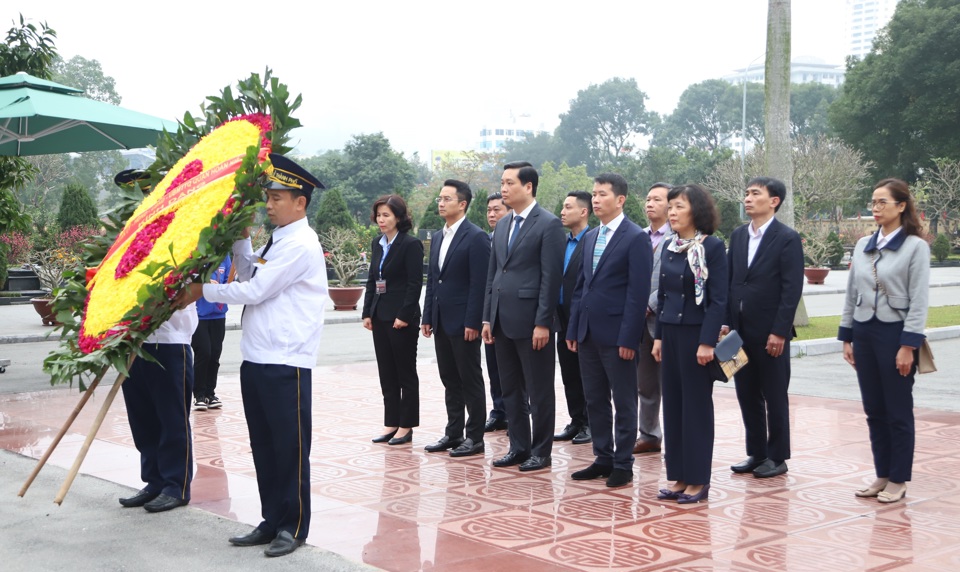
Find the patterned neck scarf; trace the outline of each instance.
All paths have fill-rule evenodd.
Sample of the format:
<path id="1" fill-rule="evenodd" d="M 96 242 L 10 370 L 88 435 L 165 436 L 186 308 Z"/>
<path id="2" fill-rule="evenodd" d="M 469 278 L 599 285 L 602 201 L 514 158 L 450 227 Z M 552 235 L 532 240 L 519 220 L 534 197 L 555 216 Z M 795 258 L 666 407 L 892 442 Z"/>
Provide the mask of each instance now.
<path id="1" fill-rule="evenodd" d="M 701 305 L 703 301 L 705 284 L 708 277 L 708 270 L 705 257 L 705 252 L 702 242 L 705 238 L 699 230 L 692 239 L 683 239 L 678 236 L 669 244 L 668 250 L 679 253 L 686 253 L 688 263 L 694 276 L 694 289 L 696 304 Z"/>

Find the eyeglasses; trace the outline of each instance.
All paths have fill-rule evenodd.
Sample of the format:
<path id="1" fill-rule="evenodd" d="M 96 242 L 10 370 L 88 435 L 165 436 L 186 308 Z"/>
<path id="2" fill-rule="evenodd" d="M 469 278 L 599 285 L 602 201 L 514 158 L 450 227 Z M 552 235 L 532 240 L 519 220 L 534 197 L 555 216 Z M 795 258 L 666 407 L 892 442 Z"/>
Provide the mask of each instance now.
<path id="1" fill-rule="evenodd" d="M 444 196 L 440 196 L 435 199 L 435 202 L 438 204 L 448 202 L 452 202 L 457 201 L 455 197 Z"/>
<path id="2" fill-rule="evenodd" d="M 888 201 L 884 199 L 870 201 L 866 204 L 866 208 L 873 210 L 884 210 L 889 203 L 895 205 L 900 203 L 900 201 Z"/>

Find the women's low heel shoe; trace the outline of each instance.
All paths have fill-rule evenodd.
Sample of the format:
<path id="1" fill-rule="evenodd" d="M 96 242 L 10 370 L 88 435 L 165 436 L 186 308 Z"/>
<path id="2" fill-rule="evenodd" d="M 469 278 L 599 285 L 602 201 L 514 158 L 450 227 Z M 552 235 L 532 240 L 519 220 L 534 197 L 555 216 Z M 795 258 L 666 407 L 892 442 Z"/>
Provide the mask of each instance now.
<path id="1" fill-rule="evenodd" d="M 883 489 L 882 487 L 867 487 L 869 488 L 860 489 L 854 492 L 856 497 L 864 498 L 868 498 L 877 497 L 878 495 Z"/>
<path id="2" fill-rule="evenodd" d="M 899 492 L 895 494 L 887 493 L 886 491 L 882 491 L 877 494 L 877 500 L 881 503 L 892 503 L 897 502 L 901 500 L 905 497 L 906 493 L 906 487 L 902 487 Z"/>
<path id="3" fill-rule="evenodd" d="M 701 490 L 701 491 L 694 495 L 690 495 L 685 493 L 680 493 L 677 499 L 677 504 L 687 504 L 698 503 L 707 500 L 709 495 L 710 484 L 706 484 Z"/>
<path id="4" fill-rule="evenodd" d="M 398 445 L 410 443 L 412 442 L 412 428 L 407 434 L 401 437 L 394 437 L 389 440 L 387 445 Z"/>
<path id="5" fill-rule="evenodd" d="M 381 435 L 372 439 L 372 443 L 383 443 L 388 442 L 394 437 L 397 432 L 397 429 L 389 433 Z"/>
<path id="6" fill-rule="evenodd" d="M 657 498 L 660 500 L 677 500 L 683 492 L 681 491 L 675 491 L 668 489 L 660 489 Z"/>

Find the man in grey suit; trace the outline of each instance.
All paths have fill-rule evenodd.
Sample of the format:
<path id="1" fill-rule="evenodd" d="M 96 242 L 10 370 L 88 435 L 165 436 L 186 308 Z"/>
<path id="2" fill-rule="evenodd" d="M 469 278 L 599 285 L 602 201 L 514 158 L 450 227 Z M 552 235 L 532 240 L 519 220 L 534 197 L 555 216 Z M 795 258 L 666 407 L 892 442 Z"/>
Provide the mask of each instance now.
<path id="1" fill-rule="evenodd" d="M 653 267 L 650 296 L 646 313 L 646 320 L 649 336 L 644 336 L 640 346 L 637 372 L 639 396 L 639 435 L 633 450 L 634 454 L 659 452 L 661 448 L 662 434 L 659 420 L 661 399 L 660 365 L 651 354 L 656 322 L 657 294 L 659 285 L 661 254 L 665 244 L 672 239 L 673 232 L 667 220 L 667 196 L 671 186 L 666 183 L 658 183 L 651 186 L 646 197 L 645 213 L 650 224 L 645 230 L 650 236 L 653 249 Z"/>
<path id="2" fill-rule="evenodd" d="M 538 173 L 527 161 L 505 164 L 501 182 L 501 191 L 504 202 L 512 210 L 496 225 L 489 263 L 484 304 L 482 337 L 485 343 L 495 345 L 503 395 L 508 421 L 509 453 L 492 463 L 496 467 L 519 465 L 522 472 L 550 467 L 555 417 L 555 357 L 553 326 L 562 278 L 565 236 L 559 219 L 539 206 L 535 199 L 538 180 Z M 524 405 L 529 401 L 529 413 Z"/>

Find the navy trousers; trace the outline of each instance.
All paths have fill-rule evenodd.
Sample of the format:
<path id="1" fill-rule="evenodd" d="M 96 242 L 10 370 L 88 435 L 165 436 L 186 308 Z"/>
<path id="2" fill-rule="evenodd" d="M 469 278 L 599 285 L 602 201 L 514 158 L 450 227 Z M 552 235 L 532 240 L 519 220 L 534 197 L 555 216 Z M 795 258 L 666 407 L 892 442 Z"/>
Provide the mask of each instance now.
<path id="1" fill-rule="evenodd" d="M 312 380 L 311 370 L 284 365 L 260 364 L 244 361 L 241 365 L 240 374 L 242 398 L 257 478 L 263 520 L 257 527 L 271 536 L 285 530 L 297 539 L 306 539 L 309 532 L 310 516 L 310 472 Z"/>
<path id="2" fill-rule="evenodd" d="M 384 406 L 384 427 L 419 427 L 419 379 L 416 367 L 418 338 L 421 330 L 414 322 L 401 329 L 395 329 L 393 320 L 387 321 L 372 319 L 373 339 Z"/>
<path id="3" fill-rule="evenodd" d="M 490 381 L 490 394 L 493 407 L 489 413 L 489 417 L 497 420 L 506 420 L 506 413 L 503 401 L 502 392 L 495 348 L 495 344 L 484 344 L 484 348 L 486 360 L 488 377 Z"/>
<path id="4" fill-rule="evenodd" d="M 194 395 L 197 400 L 215 396 L 215 392 L 225 334 L 225 318 L 207 320 L 199 319 L 198 326 L 193 335 L 191 345 L 194 352 Z"/>
<path id="5" fill-rule="evenodd" d="M 189 416 L 193 386 L 192 348 L 185 344 L 143 344 L 143 349 L 156 359 L 158 364 L 138 358 L 132 364 L 129 376 L 121 386 L 132 436 L 141 458 L 141 478 L 146 484 L 145 489 L 151 492 L 158 492 L 180 499 L 189 500 L 193 469 L 192 433 Z"/>
<path id="6" fill-rule="evenodd" d="M 791 455 L 788 387 L 790 379 L 790 341 L 786 340 L 782 354 L 776 358 L 770 356 L 763 345 L 744 345 L 749 361 L 735 376 L 735 387 L 745 429 L 747 455 L 762 460 L 768 458 L 778 462 L 789 459 Z"/>
<path id="7" fill-rule="evenodd" d="M 714 438 L 714 410 L 712 398 L 713 382 L 707 368 L 697 363 L 696 355 L 699 344 L 700 325 L 682 325 L 662 324 L 661 365 L 663 413 L 664 454 L 668 480 L 679 481 L 689 485 L 702 485 L 710 483 Z"/>
<path id="8" fill-rule="evenodd" d="M 875 318 L 865 323 L 854 321 L 852 326 L 854 359 L 856 363 L 856 371 L 868 427 L 876 475 L 896 483 L 911 481 L 915 439 L 912 389 L 916 372 L 918 352 L 914 351 L 914 365 L 909 375 L 903 376 L 897 371 L 895 363 L 896 355 L 900 348 L 900 337 L 904 322 L 884 323 Z"/>
<path id="9" fill-rule="evenodd" d="M 580 358 L 578 354 L 570 351 L 566 346 L 565 334 L 562 333 L 566 329 L 561 329 L 561 333 L 557 336 L 557 356 L 566 399 L 568 412 L 572 424 L 581 427 L 587 426 L 588 420 L 587 402 L 585 397 L 584 384 L 584 377 L 581 373 Z"/>
<path id="10" fill-rule="evenodd" d="M 459 440 L 465 436 L 476 443 L 483 442 L 485 419 L 485 393 L 481 366 L 480 349 L 482 342 L 479 336 L 471 342 L 465 341 L 463 331 L 450 335 L 443 330 L 440 316 L 438 314 L 433 334 L 439 374 L 445 390 L 445 402 L 447 413 L 447 423 L 444 434 L 452 439 Z M 465 419 L 465 410 L 469 417 Z"/>
<path id="11" fill-rule="evenodd" d="M 556 359 L 553 332 L 543 348 L 535 351 L 532 347 L 532 337 L 514 339 L 507 337 L 498 324 L 495 329 L 496 347 L 503 397 L 507 415 L 510 450 L 517 453 L 542 457 L 551 457 L 555 424 L 555 393 L 554 384 Z"/>
<path id="12" fill-rule="evenodd" d="M 596 458 L 596 464 L 632 472 L 634 458 L 632 453 L 638 429 L 638 411 L 637 358 L 626 360 L 619 358 L 619 346 L 601 346 L 594 344 L 589 335 L 578 347 L 579 361 L 590 427 L 593 439 L 593 451 Z"/>

